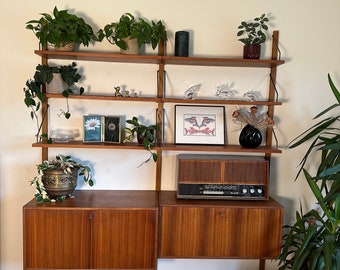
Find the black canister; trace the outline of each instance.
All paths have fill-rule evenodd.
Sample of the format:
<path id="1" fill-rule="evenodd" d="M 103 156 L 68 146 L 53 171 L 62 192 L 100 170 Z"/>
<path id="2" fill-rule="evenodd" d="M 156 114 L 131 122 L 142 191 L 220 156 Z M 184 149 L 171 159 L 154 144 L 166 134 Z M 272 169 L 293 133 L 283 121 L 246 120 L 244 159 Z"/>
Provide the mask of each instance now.
<path id="1" fill-rule="evenodd" d="M 189 32 L 187 31 L 177 31 L 175 34 L 175 50 L 174 55 L 177 56 L 185 56 L 185 57 L 189 56 Z"/>

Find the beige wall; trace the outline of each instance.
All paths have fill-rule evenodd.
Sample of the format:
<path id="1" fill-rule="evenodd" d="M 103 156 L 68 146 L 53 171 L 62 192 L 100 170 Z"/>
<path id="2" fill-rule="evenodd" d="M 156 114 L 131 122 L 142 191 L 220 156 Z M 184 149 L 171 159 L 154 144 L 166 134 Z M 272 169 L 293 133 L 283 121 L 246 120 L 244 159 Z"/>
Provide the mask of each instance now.
<path id="1" fill-rule="evenodd" d="M 336 84 L 340 87 L 339 48 L 340 38 L 338 33 L 340 2 L 336 0 L 323 1 L 263 0 L 255 1 L 249 0 L 171 1 L 155 0 L 134 1 L 130 0 L 120 1 L 103 0 L 99 1 L 24 1 L 0 1 L 1 40 L 0 47 L 0 87 L 1 91 L 0 108 L 1 121 L 0 182 L 1 270 L 22 270 L 22 205 L 33 197 L 34 189 L 29 187 L 29 181 L 34 174 L 34 164 L 39 163 L 40 149 L 31 147 L 35 130 L 23 101 L 23 88 L 26 80 L 33 74 L 35 66 L 40 60 L 32 51 L 37 48 L 37 41 L 31 32 L 25 29 L 25 21 L 37 18 L 39 12 L 50 12 L 56 4 L 60 9 L 67 8 L 87 17 L 95 29 L 117 19 L 125 12 L 139 12 L 142 16 L 153 19 L 163 19 L 170 34 L 167 53 L 172 54 L 174 31 L 185 29 L 192 31 L 193 54 L 197 56 L 224 56 L 241 57 L 242 45 L 236 38 L 237 27 L 240 21 L 265 13 L 270 13 L 272 18 L 271 29 L 280 29 L 280 47 L 286 64 L 278 68 L 278 89 L 284 105 L 276 108 L 276 133 L 283 151 L 282 155 L 274 155 L 270 193 L 285 206 L 285 222 L 290 222 L 300 197 L 305 207 L 314 207 L 314 202 L 302 178 L 294 182 L 297 166 L 305 149 L 285 150 L 287 143 L 311 124 L 311 118 L 328 105 L 334 102 L 327 83 L 327 73 L 331 74 Z M 125 188 L 150 189 L 154 187 L 154 165 L 150 163 L 137 170 L 136 165 L 146 157 L 144 151 L 131 152 L 125 151 L 71 150 L 61 149 L 50 153 L 65 152 L 94 162 L 97 189 L 121 189 Z M 170 75 L 169 92 L 179 95 L 192 84 L 203 83 L 202 95 L 209 95 L 219 83 L 233 82 L 240 93 L 253 89 L 265 91 L 267 83 L 267 73 L 253 72 L 247 69 L 235 70 L 228 68 L 186 68 L 176 67 L 168 69 Z M 126 84 L 128 88 L 138 89 L 144 94 L 154 90 L 154 67 L 134 65 L 99 64 L 79 63 L 86 76 L 85 86 L 92 91 L 107 92 L 113 91 L 113 86 Z M 55 118 L 54 125 L 80 127 L 82 113 L 118 114 L 130 117 L 137 114 L 135 110 L 142 111 L 145 118 L 153 119 L 153 108 L 149 106 L 128 109 L 122 104 L 111 104 L 104 102 L 95 105 L 72 100 L 71 107 L 74 117 L 69 121 Z M 172 269 L 257 269 L 255 261 L 201 260 L 160 260 L 159 270 Z M 174 189 L 174 177 L 175 153 L 167 153 L 164 159 L 167 165 L 163 172 L 162 189 Z M 229 143 L 237 140 L 238 129 L 231 123 L 229 114 L 227 123 Z M 105 42 L 89 49 L 103 50 L 113 49 Z M 55 105 L 54 116 L 65 103 L 58 101 Z M 267 262 L 269 269 L 278 269 L 275 263 Z M 268 57 L 270 48 L 267 43 L 263 57 Z M 171 125 L 166 139 L 172 139 Z M 169 107 L 168 115 L 171 121 L 173 113 Z"/>

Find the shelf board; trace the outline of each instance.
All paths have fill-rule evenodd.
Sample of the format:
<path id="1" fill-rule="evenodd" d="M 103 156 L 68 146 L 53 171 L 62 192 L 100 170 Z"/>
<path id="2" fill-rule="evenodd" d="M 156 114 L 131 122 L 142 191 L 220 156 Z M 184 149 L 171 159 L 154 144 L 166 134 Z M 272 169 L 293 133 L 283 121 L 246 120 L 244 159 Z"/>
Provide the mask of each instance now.
<path id="1" fill-rule="evenodd" d="M 282 150 L 275 148 L 270 147 L 260 146 L 256 148 L 245 148 L 239 145 L 190 145 L 186 144 L 186 145 L 167 143 L 165 143 L 161 145 L 161 149 L 165 151 L 197 151 L 210 152 L 208 151 L 215 152 L 226 152 L 255 153 L 282 153 Z"/>
<path id="2" fill-rule="evenodd" d="M 262 146 L 255 148 L 244 148 L 238 145 L 182 145 L 169 143 L 165 143 L 160 145 L 159 144 L 152 147 L 153 150 L 176 151 L 186 151 L 223 152 L 252 153 L 282 153 L 282 150 L 275 148 Z M 32 146 L 35 147 L 61 148 L 81 148 L 104 149 L 117 149 L 144 150 L 143 146 L 136 143 L 124 143 L 119 144 L 111 143 L 93 143 L 78 141 L 71 141 L 67 143 L 33 143 Z"/>
<path id="3" fill-rule="evenodd" d="M 249 59 L 237 58 L 203 57 L 185 57 L 171 56 L 149 55 L 133 55 L 114 53 L 99 52 L 83 51 L 71 52 L 57 51 L 35 50 L 35 54 L 52 59 L 76 60 L 109 62 L 132 63 L 162 64 L 175 65 L 184 65 L 207 66 L 243 67 L 249 67 L 272 68 L 284 64 L 284 60 Z"/>
<path id="4" fill-rule="evenodd" d="M 225 100 L 219 99 L 196 99 L 192 100 L 190 99 L 170 98 L 164 98 L 161 100 L 165 103 L 175 103 L 196 104 L 214 104 L 239 105 L 250 105 L 248 106 L 257 105 L 282 105 L 282 102 L 276 101 L 253 101 L 233 99 L 228 99 L 230 100 L 224 99 Z"/>
<path id="5" fill-rule="evenodd" d="M 76 95 L 72 94 L 67 98 L 73 99 L 96 100 L 124 101 L 141 102 L 153 102 L 174 103 L 197 104 L 219 104 L 224 105 L 222 104 L 229 105 L 250 105 L 248 106 L 257 105 L 282 105 L 282 102 L 270 101 L 252 101 L 232 99 L 228 100 L 208 99 L 194 99 L 196 100 L 177 98 L 167 98 L 145 97 L 116 97 L 112 95 L 85 95 L 87 94 L 80 95 Z M 64 98 L 63 94 L 51 93 L 46 93 L 46 98 Z"/>
<path id="6" fill-rule="evenodd" d="M 256 67 L 269 68 L 277 66 L 284 64 L 284 60 L 274 60 L 252 59 L 233 58 L 199 57 L 186 57 L 164 56 L 163 59 L 164 64 L 173 65 L 185 65 L 208 66 L 214 66 L 237 67 Z"/>
<path id="7" fill-rule="evenodd" d="M 113 95 L 86 95 L 88 94 L 79 95 L 71 94 L 67 97 L 70 99 L 74 99 L 93 100 L 105 100 L 116 101 L 120 101 L 145 102 L 156 102 L 160 101 L 160 99 L 155 97 L 117 97 Z M 46 97 L 49 98 L 65 98 L 62 94 L 52 93 L 46 93 Z"/>
<path id="8" fill-rule="evenodd" d="M 62 59 L 66 60 L 68 59 L 73 60 L 94 61 L 109 62 L 132 63 L 141 63 L 154 64 L 158 64 L 162 62 L 162 56 L 154 55 L 133 55 L 113 53 L 97 52 L 83 51 L 71 52 L 57 51 L 35 50 L 35 54 L 46 57 L 50 59 Z"/>

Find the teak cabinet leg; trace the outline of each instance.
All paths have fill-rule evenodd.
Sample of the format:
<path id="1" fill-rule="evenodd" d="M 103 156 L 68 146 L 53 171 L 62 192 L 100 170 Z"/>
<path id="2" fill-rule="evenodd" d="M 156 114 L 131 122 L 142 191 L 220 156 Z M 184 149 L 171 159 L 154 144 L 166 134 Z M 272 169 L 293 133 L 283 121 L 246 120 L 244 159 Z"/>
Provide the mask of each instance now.
<path id="1" fill-rule="evenodd" d="M 260 259 L 259 262 L 259 270 L 265 270 L 265 260 L 264 259 Z"/>

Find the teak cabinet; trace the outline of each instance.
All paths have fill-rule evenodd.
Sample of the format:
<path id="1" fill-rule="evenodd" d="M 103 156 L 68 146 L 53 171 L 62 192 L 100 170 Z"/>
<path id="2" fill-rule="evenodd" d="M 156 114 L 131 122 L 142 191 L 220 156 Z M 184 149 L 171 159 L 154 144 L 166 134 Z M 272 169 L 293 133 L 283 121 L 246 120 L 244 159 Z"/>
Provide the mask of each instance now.
<path id="1" fill-rule="evenodd" d="M 276 86 L 276 74 L 278 66 L 284 64 L 284 60 L 279 59 L 278 43 L 279 31 L 273 31 L 272 57 L 268 60 L 259 59 L 186 57 L 165 56 L 164 44 L 160 44 L 159 55 L 128 55 L 94 52 L 67 52 L 38 50 L 34 52 L 40 56 L 44 65 L 51 59 L 146 64 L 157 65 L 156 97 L 117 97 L 105 95 L 69 95 L 70 99 L 100 100 L 113 102 L 122 101 L 133 106 L 135 102 L 149 102 L 157 104 L 156 120 L 161 130 L 157 134 L 157 142 L 153 149 L 158 155 L 155 182 L 155 191 L 95 191 L 76 191 L 74 199 L 69 199 L 60 204 L 37 204 L 34 199 L 23 207 L 24 244 L 24 269 L 157 269 L 157 258 L 260 258 L 260 269 L 265 269 L 264 259 L 274 258 L 279 254 L 283 213 L 283 208 L 271 198 L 267 201 L 242 201 L 177 200 L 174 191 L 161 191 L 162 159 L 163 151 L 192 152 L 213 152 L 221 154 L 236 153 L 262 155 L 269 161 L 272 154 L 281 153 L 280 149 L 272 146 L 272 128 L 267 128 L 265 144 L 249 150 L 238 145 L 181 145 L 163 142 L 164 124 L 164 104 L 197 104 L 231 106 L 238 105 L 246 106 L 259 105 L 268 107 L 268 116 L 272 118 L 274 114 L 274 107 L 283 103 L 278 100 Z M 167 65 L 205 66 L 265 69 L 269 71 L 268 99 L 259 101 L 202 99 L 190 100 L 165 96 L 165 74 Z M 42 159 L 48 159 L 48 148 L 68 148 L 145 150 L 136 143 L 117 144 L 72 142 L 66 143 L 50 143 L 43 142 L 33 143 L 33 147 L 42 147 Z M 60 94 L 46 93 L 47 99 L 41 108 L 47 110 L 50 99 L 65 98 Z M 47 113 L 42 130 L 43 134 L 49 131 Z"/>
<path id="2" fill-rule="evenodd" d="M 276 257 L 280 250 L 280 242 L 282 229 L 283 207 L 272 199 L 264 202 L 258 202 L 232 201 L 226 202 L 214 200 L 177 200 L 175 192 L 171 191 L 160 191 L 160 203 L 159 258 L 253 258 L 259 258 L 263 259 Z"/>
<path id="3" fill-rule="evenodd" d="M 75 191 L 75 198 L 66 200 L 61 204 L 54 204 L 48 205 L 36 203 L 34 199 L 25 205 L 23 209 L 24 239 L 24 269 L 156 269 L 158 218 L 158 196 L 156 191 Z"/>

